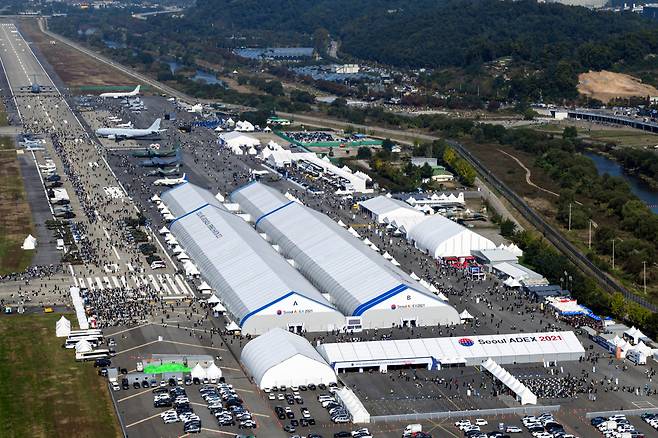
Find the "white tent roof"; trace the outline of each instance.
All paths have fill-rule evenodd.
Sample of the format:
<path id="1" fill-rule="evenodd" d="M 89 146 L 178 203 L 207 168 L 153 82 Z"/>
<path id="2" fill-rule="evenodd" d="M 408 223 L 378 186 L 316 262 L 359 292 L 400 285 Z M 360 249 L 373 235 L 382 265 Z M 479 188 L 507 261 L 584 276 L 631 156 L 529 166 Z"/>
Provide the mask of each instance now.
<path id="1" fill-rule="evenodd" d="M 225 312 L 226 310 L 226 309 L 221 303 L 217 303 L 213 308 L 213 311 L 218 312 Z"/>
<path id="2" fill-rule="evenodd" d="M 69 320 L 63 316 L 56 322 L 56 336 L 59 337 L 67 337 L 69 334 L 71 330 L 71 324 Z"/>
<path id="3" fill-rule="evenodd" d="M 344 387 L 337 390 L 335 394 L 345 407 L 352 417 L 352 423 L 370 423 L 370 414 L 361 401 L 349 387 Z"/>
<path id="4" fill-rule="evenodd" d="M 149 199 L 154 202 L 160 201 L 160 197 L 156 194 L 155 194 Z"/>
<path id="5" fill-rule="evenodd" d="M 381 195 L 361 202 L 358 204 L 364 209 L 371 213 L 379 223 L 388 222 L 394 219 L 400 219 L 410 217 L 424 217 L 423 213 L 416 210 L 403 201 L 402 201 L 389 197 Z"/>
<path id="6" fill-rule="evenodd" d="M 542 275 L 528 268 L 517 263 L 512 263 L 505 262 L 492 265 L 492 269 L 496 271 L 500 272 L 514 279 L 519 281 L 524 280 L 539 280 L 544 278 Z"/>
<path id="7" fill-rule="evenodd" d="M 210 379 L 218 379 L 222 377 L 222 373 L 220 369 L 216 366 L 214 362 L 210 365 L 210 366 L 206 368 L 205 373 L 206 371 L 206 377 Z"/>
<path id="8" fill-rule="evenodd" d="M 461 256 L 470 256 L 472 250 L 491 249 L 495 248 L 495 244 L 490 240 L 438 214 L 427 217 L 421 222 L 411 227 L 407 232 L 407 238 L 414 241 L 416 247 L 422 250 L 427 251 L 434 257 Z"/>
<path id="9" fill-rule="evenodd" d="M 473 319 L 473 316 L 465 309 L 464 311 L 460 313 L 460 319 L 465 320 L 469 319 Z"/>
<path id="10" fill-rule="evenodd" d="M 231 331 L 240 331 L 241 329 L 234 321 L 230 321 L 230 323 L 226 326 L 226 330 Z"/>
<path id="11" fill-rule="evenodd" d="M 197 276 L 201 274 L 196 266 L 196 265 L 189 260 L 187 260 L 183 263 L 183 267 L 185 271 L 185 275 L 189 277 L 190 276 Z"/>
<path id="12" fill-rule="evenodd" d="M 159 230 L 159 234 L 163 235 L 168 234 L 170 234 L 170 232 L 166 226 L 164 226 Z"/>
<path id="13" fill-rule="evenodd" d="M 299 379 L 302 383 L 309 378 L 315 378 L 319 380 L 310 383 L 324 383 L 328 381 L 336 381 L 335 373 L 322 357 L 305 338 L 280 328 L 273 328 L 264 334 L 250 341 L 243 349 L 240 358 L 245 367 L 253 377 L 259 387 L 267 386 L 267 382 Z M 271 371 L 280 375 L 277 376 L 265 376 Z M 314 376 L 309 374 L 310 370 L 321 375 Z M 277 373 L 276 367 L 280 368 Z"/>
<path id="14" fill-rule="evenodd" d="M 225 145 L 230 148 L 239 147 L 252 147 L 260 145 L 260 141 L 257 139 L 237 131 L 230 132 L 219 134 L 220 141 Z"/>
<path id="15" fill-rule="evenodd" d="M 212 289 L 205 280 L 196 288 L 200 291 L 208 291 L 212 290 Z"/>
<path id="16" fill-rule="evenodd" d="M 509 277 L 503 282 L 506 286 L 511 287 L 520 287 L 521 285 L 521 283 L 519 281 L 512 277 Z"/>
<path id="17" fill-rule="evenodd" d="M 416 274 L 414 273 L 416 272 L 412 272 L 410 275 L 411 278 L 415 280 L 420 280 L 420 277 Z"/>
<path id="18" fill-rule="evenodd" d="M 342 227 L 346 227 L 346 225 L 343 221 L 339 219 L 338 223 L 337 221 L 338 225 L 340 225 Z"/>
<path id="19" fill-rule="evenodd" d="M 204 368 L 198 363 L 192 368 L 191 373 L 192 378 L 195 378 L 202 379 L 206 377 L 206 372 Z"/>
<path id="20" fill-rule="evenodd" d="M 215 304 L 220 303 L 220 299 L 215 295 L 213 295 L 206 301 L 210 304 Z"/>
<path id="21" fill-rule="evenodd" d="M 36 248 L 37 242 L 36 238 L 30 234 L 25 239 L 21 247 L 21 249 L 26 250 L 33 250 Z"/>
<path id="22" fill-rule="evenodd" d="M 530 404 L 537 405 L 537 396 L 528 388 L 506 370 L 503 368 L 490 358 L 482 364 L 485 369 L 514 392 L 520 399 L 522 405 Z"/>
<path id="23" fill-rule="evenodd" d="M 89 352 L 93 350 L 93 348 L 90 343 L 86 340 L 80 340 L 82 341 L 78 341 L 75 345 L 75 349 L 76 353 L 80 353 Z"/>

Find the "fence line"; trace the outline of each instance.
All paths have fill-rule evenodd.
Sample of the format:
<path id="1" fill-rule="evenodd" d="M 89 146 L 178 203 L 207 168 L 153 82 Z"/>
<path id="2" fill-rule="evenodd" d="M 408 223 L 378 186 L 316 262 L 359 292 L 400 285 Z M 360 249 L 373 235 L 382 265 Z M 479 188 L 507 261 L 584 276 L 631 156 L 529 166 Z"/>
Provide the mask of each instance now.
<path id="1" fill-rule="evenodd" d="M 645 413 L 658 413 L 658 408 L 649 408 L 645 409 L 619 410 L 609 411 L 589 412 L 584 415 L 588 419 L 596 417 L 604 417 L 606 418 L 615 415 L 622 414 L 628 416 L 639 416 Z"/>
<path id="2" fill-rule="evenodd" d="M 371 416 L 370 423 L 395 422 L 409 422 L 416 421 L 462 417 L 487 416 L 512 415 L 530 415 L 547 412 L 555 412 L 560 409 L 560 405 L 538 406 L 526 406 L 506 408 L 500 408 L 473 410 L 420 413 L 378 416 Z"/>

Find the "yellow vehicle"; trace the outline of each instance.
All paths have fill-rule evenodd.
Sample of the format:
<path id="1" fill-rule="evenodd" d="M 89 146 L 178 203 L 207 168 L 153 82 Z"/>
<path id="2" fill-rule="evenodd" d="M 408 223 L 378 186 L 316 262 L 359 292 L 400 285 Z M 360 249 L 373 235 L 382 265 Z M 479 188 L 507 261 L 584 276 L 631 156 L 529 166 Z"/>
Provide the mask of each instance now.
<path id="1" fill-rule="evenodd" d="M 51 307 L 48 307 L 44 308 L 44 313 L 53 313 L 54 311 Z"/>

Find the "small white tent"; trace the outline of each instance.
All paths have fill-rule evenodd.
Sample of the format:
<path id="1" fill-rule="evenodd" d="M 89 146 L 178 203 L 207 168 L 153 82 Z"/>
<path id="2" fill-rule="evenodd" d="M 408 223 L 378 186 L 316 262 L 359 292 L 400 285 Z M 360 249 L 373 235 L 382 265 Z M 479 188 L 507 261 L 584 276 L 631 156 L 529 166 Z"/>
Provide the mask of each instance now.
<path id="1" fill-rule="evenodd" d="M 200 291 L 203 292 L 208 292 L 212 290 L 212 289 L 205 280 L 196 288 Z"/>
<path id="2" fill-rule="evenodd" d="M 59 337 L 68 337 L 70 333 L 71 329 L 71 324 L 69 320 L 63 316 L 56 322 L 56 336 Z"/>
<path id="3" fill-rule="evenodd" d="M 21 249 L 26 250 L 33 250 L 36 248 L 37 242 L 36 238 L 34 237 L 30 234 L 25 239 L 21 247 Z"/>
<path id="4" fill-rule="evenodd" d="M 76 353 L 84 353 L 89 352 L 93 350 L 93 348 L 90 343 L 86 340 L 81 340 L 75 344 L 75 349 Z"/>
<path id="5" fill-rule="evenodd" d="M 215 295 L 213 295 L 206 301 L 210 304 L 216 304 L 220 302 L 219 298 Z"/>
<path id="6" fill-rule="evenodd" d="M 459 316 L 462 321 L 469 320 L 473 319 L 473 316 L 466 310 L 462 311 Z"/>
<path id="7" fill-rule="evenodd" d="M 207 378 L 212 379 L 218 379 L 222 377 L 222 373 L 220 369 L 213 363 L 205 370 Z"/>
<path id="8" fill-rule="evenodd" d="M 198 362 L 191 371 L 191 377 L 194 378 L 202 379 L 206 378 L 206 371 Z"/>

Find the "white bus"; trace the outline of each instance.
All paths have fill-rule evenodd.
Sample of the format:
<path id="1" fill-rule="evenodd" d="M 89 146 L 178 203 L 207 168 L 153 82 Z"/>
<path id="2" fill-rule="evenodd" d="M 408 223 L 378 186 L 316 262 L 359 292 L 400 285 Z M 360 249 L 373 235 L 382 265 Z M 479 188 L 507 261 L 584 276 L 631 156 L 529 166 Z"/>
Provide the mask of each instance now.
<path id="1" fill-rule="evenodd" d="M 69 332 L 69 337 L 75 336 L 90 335 L 102 335 L 102 330 L 100 329 L 88 329 L 86 330 L 73 330 Z"/>
<path id="2" fill-rule="evenodd" d="M 86 361 L 100 359 L 110 358 L 110 351 L 107 349 L 98 349 L 88 352 L 76 353 L 76 361 Z"/>

